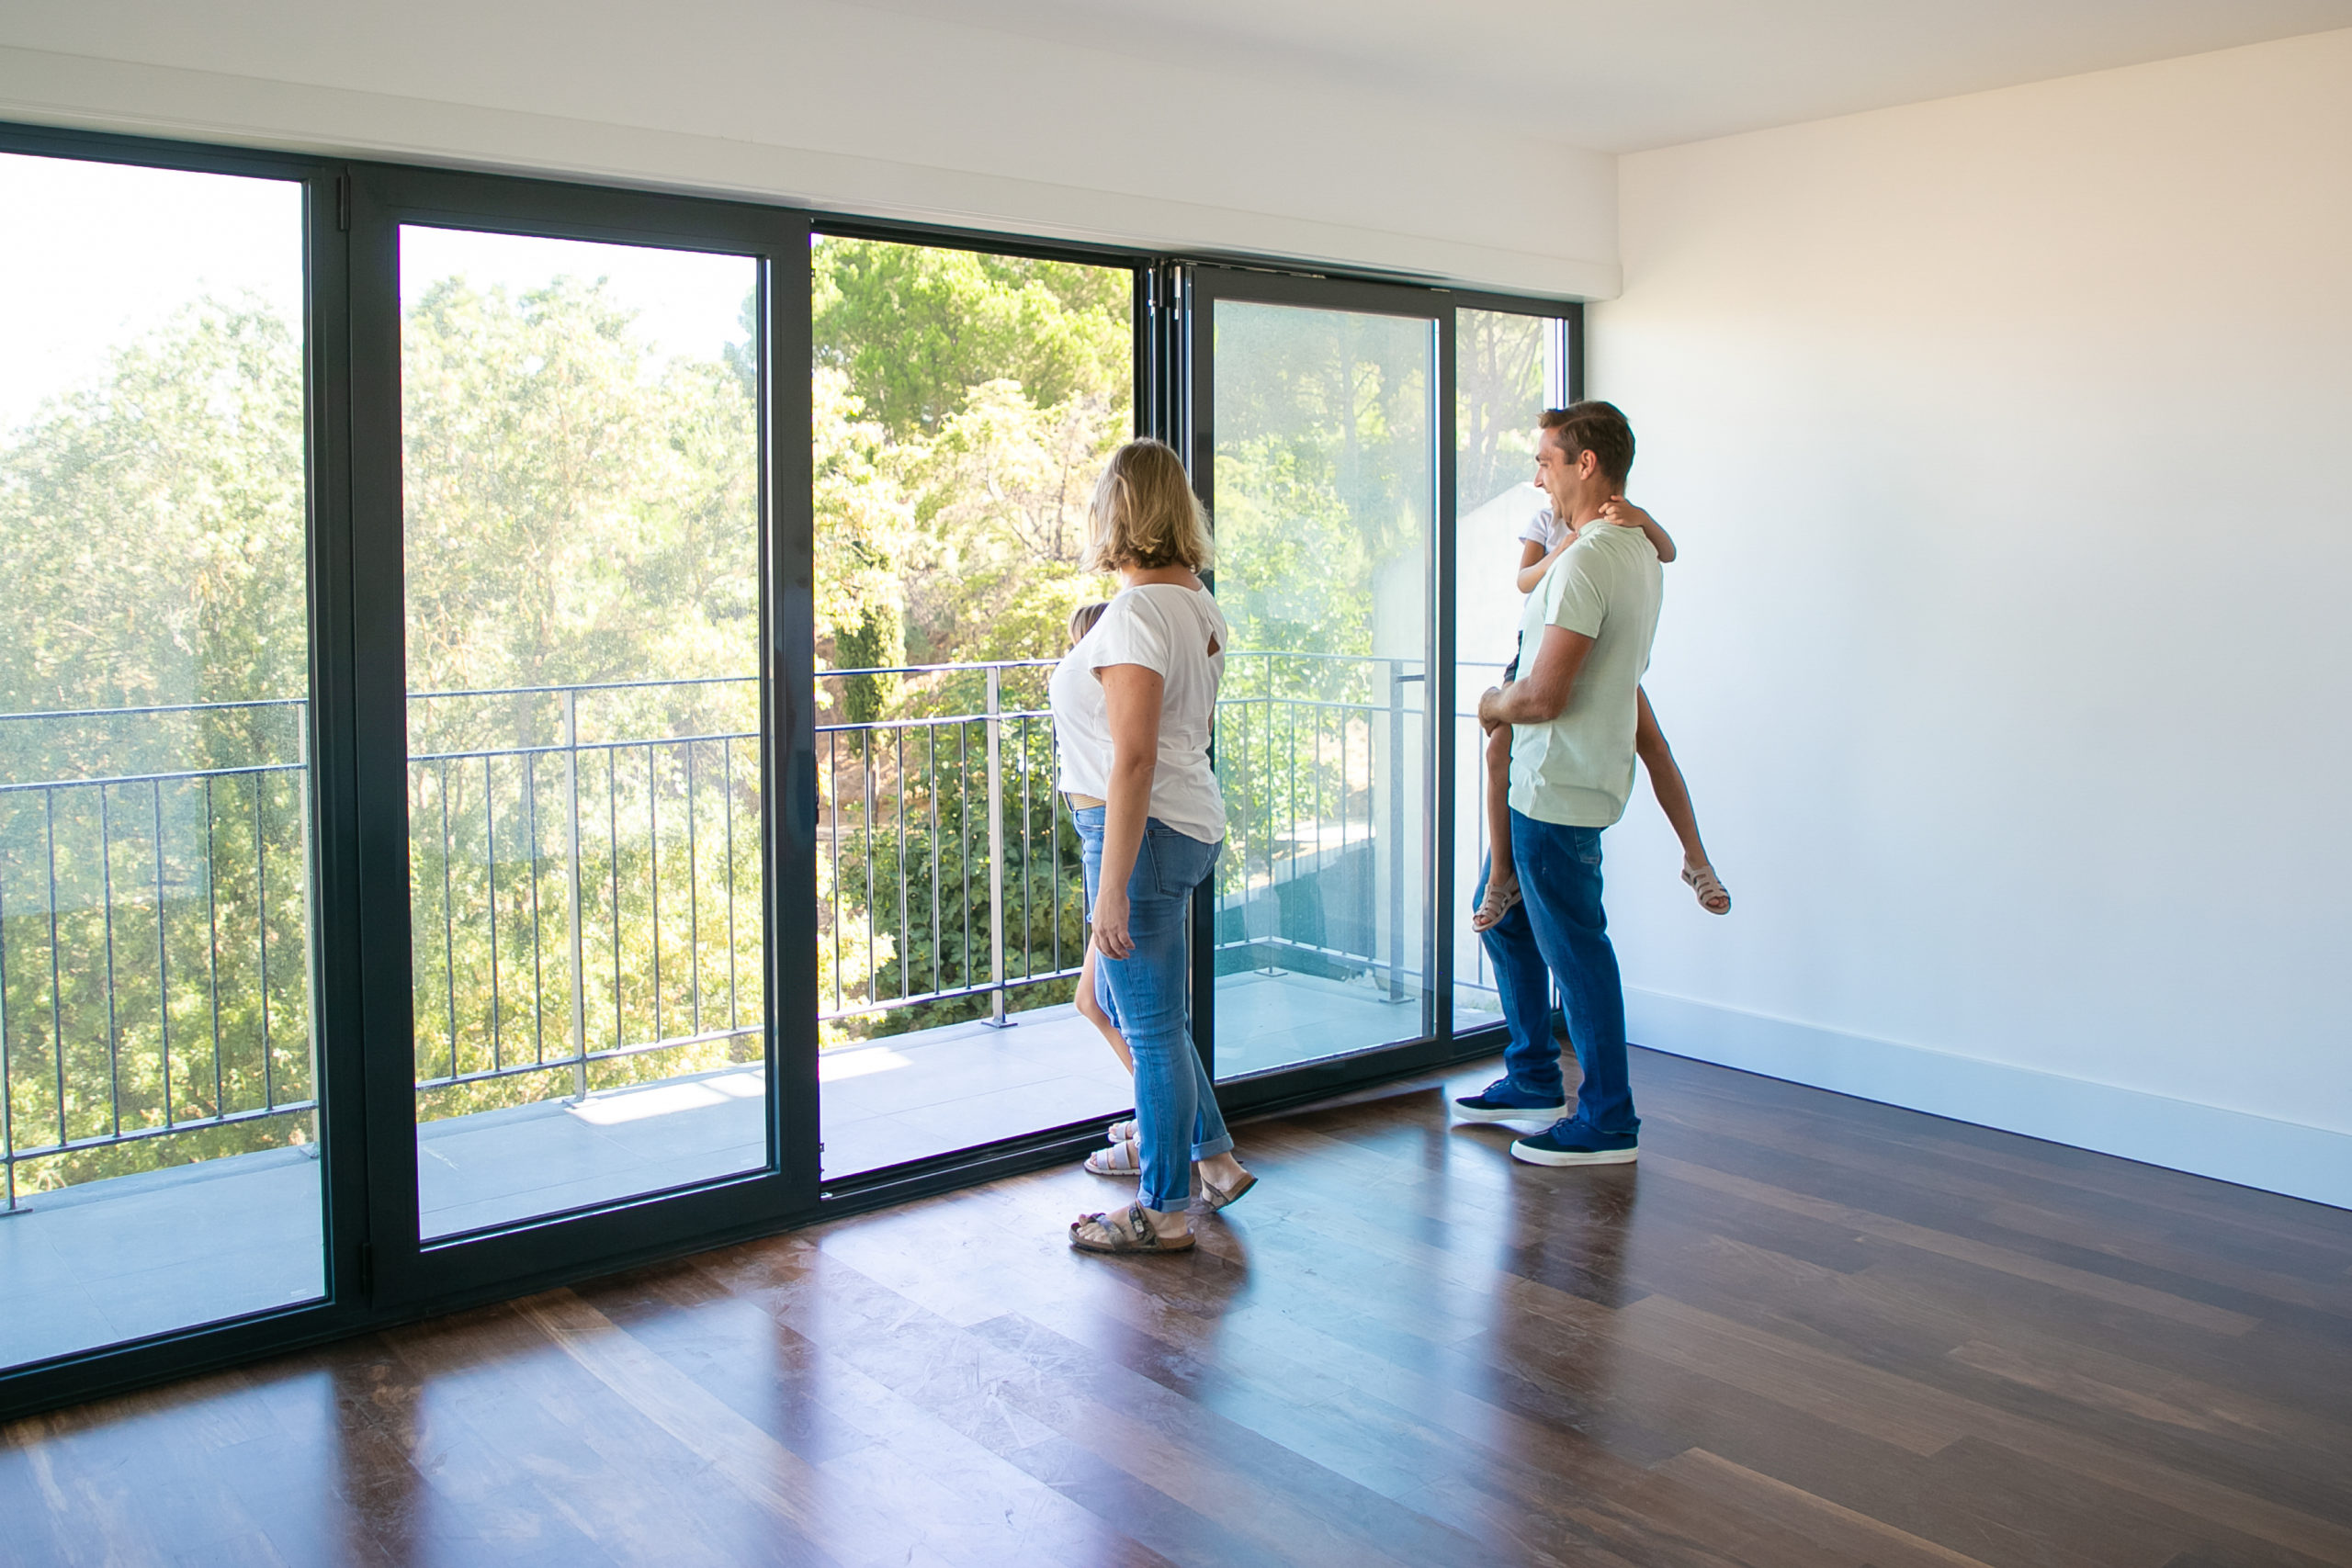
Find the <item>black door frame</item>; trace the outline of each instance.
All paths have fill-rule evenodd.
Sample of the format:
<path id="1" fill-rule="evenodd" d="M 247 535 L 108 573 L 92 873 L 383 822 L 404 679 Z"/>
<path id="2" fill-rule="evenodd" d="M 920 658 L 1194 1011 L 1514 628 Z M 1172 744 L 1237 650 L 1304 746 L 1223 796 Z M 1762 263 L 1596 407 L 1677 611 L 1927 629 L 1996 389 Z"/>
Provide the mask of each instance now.
<path id="1" fill-rule="evenodd" d="M 0 1414 L 41 1408 L 272 1354 L 288 1345 L 345 1336 L 368 1325 L 368 1222 L 366 1195 L 367 1132 L 360 1041 L 358 820 L 352 767 L 354 605 L 350 590 L 350 421 L 345 170 L 339 161 L 94 133 L 0 124 L 0 152 L 285 181 L 303 191 L 303 358 L 310 655 L 306 738 L 311 813 L 311 983 L 323 1251 L 323 1294 L 314 1300 L 0 1371 Z"/>
<path id="2" fill-rule="evenodd" d="M 1267 304 L 1426 321 L 1431 333 L 1432 379 L 1429 426 L 1433 446 L 1430 558 L 1426 563 L 1430 655 L 1424 685 L 1430 740 L 1422 795 L 1430 807 L 1421 844 L 1431 902 L 1425 927 L 1432 1001 L 1430 1031 L 1414 1037 L 1217 1083 L 1220 1101 L 1228 1116 L 1317 1098 L 1450 1062 L 1457 1051 L 1453 1027 L 1453 824 L 1438 786 L 1453 776 L 1455 389 L 1453 310 L 1447 291 L 1403 284 L 1196 264 L 1182 267 L 1176 332 L 1183 354 L 1170 433 L 1214 523 L 1217 511 L 1215 491 L 1215 316 L 1220 301 Z M 1193 1038 L 1213 1079 L 1216 1080 L 1214 899 L 1203 892 L 1193 898 L 1192 981 Z"/>
<path id="3" fill-rule="evenodd" d="M 361 863 L 373 1305 L 401 1312 L 511 1292 L 670 1247 L 680 1238 L 778 1229 L 814 1206 L 817 1183 L 816 1021 L 794 1000 L 815 994 L 816 916 L 812 517 L 810 498 L 808 218 L 786 209 L 479 175 L 355 164 L 351 205 L 354 597 L 358 606 L 355 657 Z M 760 518 L 763 904 L 769 1147 L 765 1169 L 425 1243 L 419 1236 L 412 1018 L 401 483 L 398 228 L 407 223 L 752 256 L 761 276 Z"/>

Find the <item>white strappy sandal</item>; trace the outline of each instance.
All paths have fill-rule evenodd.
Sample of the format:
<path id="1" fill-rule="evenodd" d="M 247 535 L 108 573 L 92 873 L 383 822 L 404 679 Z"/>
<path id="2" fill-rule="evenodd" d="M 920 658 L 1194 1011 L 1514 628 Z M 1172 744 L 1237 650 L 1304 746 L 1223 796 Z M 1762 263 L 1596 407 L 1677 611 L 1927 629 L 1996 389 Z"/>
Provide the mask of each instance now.
<path id="1" fill-rule="evenodd" d="M 1695 869 L 1686 867 L 1682 873 L 1682 880 L 1693 888 L 1702 909 L 1718 916 L 1727 914 L 1731 907 L 1730 896 L 1710 866 L 1702 865 Z"/>

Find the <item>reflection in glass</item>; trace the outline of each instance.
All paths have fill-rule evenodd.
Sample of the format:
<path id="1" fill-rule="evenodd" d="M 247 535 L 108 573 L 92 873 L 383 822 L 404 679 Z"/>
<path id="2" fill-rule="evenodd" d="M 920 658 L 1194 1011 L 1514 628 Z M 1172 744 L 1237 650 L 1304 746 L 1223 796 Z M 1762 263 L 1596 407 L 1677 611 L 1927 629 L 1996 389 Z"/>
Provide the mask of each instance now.
<path id="1" fill-rule="evenodd" d="M 1521 530 L 1549 504 L 1533 481 L 1536 426 L 1544 409 L 1566 403 L 1566 322 L 1555 318 L 1464 309 L 1456 312 L 1456 706 L 1453 885 L 1463 908 L 1453 924 L 1454 1029 L 1458 1032 L 1500 1021 L 1499 1007 L 1481 944 L 1467 922 L 1490 835 L 1485 808 L 1486 740 L 1475 718 L 1477 696 L 1498 682 L 1514 653 L 1522 602 L 1514 582 L 1522 547 Z"/>
<path id="2" fill-rule="evenodd" d="M 10 226 L 0 261 L 0 558 L 11 610 L 0 622 L 0 1368 L 319 1298 L 323 1276 L 311 993 L 302 191 L 285 182 L 0 154 L 0 208 Z"/>
<path id="3" fill-rule="evenodd" d="M 1429 570 L 1434 513 L 1434 329 L 1430 321 L 1218 300 L 1214 307 L 1214 481 L 1217 595 L 1235 637 L 1223 687 L 1216 756 L 1230 826 L 1216 880 L 1216 1067 L 1223 1078 L 1421 1036 L 1429 1032 L 1428 725 Z"/>
<path id="4" fill-rule="evenodd" d="M 767 1165 L 759 722 L 756 265 L 753 259 L 408 226 L 400 232 L 414 1059 L 422 1234 L 430 1239 L 760 1168 Z"/>

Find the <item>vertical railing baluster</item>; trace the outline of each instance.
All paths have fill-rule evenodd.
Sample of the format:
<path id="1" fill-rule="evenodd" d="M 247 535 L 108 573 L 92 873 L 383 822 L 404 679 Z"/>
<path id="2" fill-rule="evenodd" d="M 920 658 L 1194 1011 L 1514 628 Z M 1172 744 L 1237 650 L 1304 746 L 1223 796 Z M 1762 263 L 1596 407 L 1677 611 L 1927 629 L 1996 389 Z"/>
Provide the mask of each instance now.
<path id="1" fill-rule="evenodd" d="M 833 1010 L 840 1011 L 844 1005 L 842 958 L 842 891 L 840 860 L 842 813 L 840 786 L 839 732 L 831 730 L 827 735 L 828 764 L 831 789 L 827 804 L 828 845 L 831 876 L 831 929 L 833 957 Z"/>
<path id="2" fill-rule="evenodd" d="M 624 1043 L 626 1036 L 623 1011 L 620 931 L 620 914 L 618 905 L 618 863 L 621 856 L 617 830 L 617 742 L 609 741 L 603 746 L 607 761 L 607 786 L 610 902 L 612 920 L 610 931 L 611 942 L 615 1031 L 613 1044 L 616 1050 Z"/>
<path id="3" fill-rule="evenodd" d="M 905 768 L 905 728 L 893 728 L 894 756 L 897 772 L 896 790 L 897 859 L 894 878 L 898 885 L 899 964 L 901 999 L 912 994 L 910 983 L 911 942 L 907 863 L 907 781 Z"/>
<path id="4" fill-rule="evenodd" d="M 944 934 L 941 929 L 941 859 L 943 848 L 940 829 L 938 748 L 939 727 L 934 723 L 925 728 L 931 878 L 932 989 L 935 992 L 943 988 L 942 969 Z"/>
<path id="5" fill-rule="evenodd" d="M 54 789 L 43 790 L 45 846 L 47 867 L 47 909 L 51 988 L 51 1049 L 55 1083 L 55 1106 L 59 1143 L 60 1146 L 70 1141 L 64 1063 L 65 1048 L 63 1025 L 54 819 Z"/>
<path id="6" fill-rule="evenodd" d="M 699 866 L 697 852 L 695 743 L 690 739 L 684 744 L 684 756 L 685 817 L 687 829 L 689 913 L 689 974 L 691 1033 L 698 1037 L 702 1033 L 698 908 Z"/>
<path id="7" fill-rule="evenodd" d="M 252 775 L 256 856 L 256 902 L 259 933 L 259 1012 L 262 1032 L 262 1058 L 264 1077 L 264 1109 L 275 1108 L 274 1054 L 268 988 L 268 919 L 266 841 L 263 830 L 260 794 L 261 774 Z"/>
<path id="8" fill-rule="evenodd" d="M 1387 764 L 1389 778 L 1389 846 L 1390 875 L 1389 990 L 1391 1002 L 1402 1002 L 1405 995 L 1402 971 L 1405 864 L 1404 803 L 1404 712 L 1401 699 L 1405 680 L 1401 661 L 1392 659 L 1389 663 L 1389 748 Z"/>
<path id="9" fill-rule="evenodd" d="M 1287 773 L 1285 785 L 1286 813 L 1291 846 L 1291 882 L 1295 884 L 1300 876 L 1297 753 L 1296 739 L 1296 724 L 1299 704 L 1295 700 L 1285 703 Z"/>
<path id="10" fill-rule="evenodd" d="M 1273 728 L 1278 681 L 1274 677 L 1270 660 L 1268 677 L 1261 689 L 1263 720 L 1263 750 L 1266 795 L 1262 836 L 1265 841 L 1265 863 L 1267 870 L 1266 896 L 1270 908 L 1275 911 L 1274 935 L 1280 935 L 1279 897 L 1276 892 L 1278 871 L 1276 863 L 1279 838 L 1272 829 L 1276 818 L 1272 796 L 1274 785 Z"/>
<path id="11" fill-rule="evenodd" d="M 537 815 L 536 764 L 537 748 L 532 746 L 522 752 L 522 780 L 526 831 L 530 847 L 529 877 L 533 990 L 532 1004 L 534 1066 L 544 1066 L 544 990 L 543 929 L 541 911 L 542 845 Z"/>
<path id="12" fill-rule="evenodd" d="M 877 797 L 874 731 L 869 724 L 859 730 L 861 793 L 860 832 L 867 953 L 865 987 L 868 1003 L 878 1001 L 876 926 L 875 816 Z"/>
<path id="13" fill-rule="evenodd" d="M 121 1119 L 119 1068 L 119 1037 L 117 1014 L 116 976 L 111 864 L 110 809 L 108 786 L 103 782 L 97 784 L 101 833 L 102 915 L 104 937 L 110 1112 L 113 1134 L 119 1138 Z"/>
<path id="14" fill-rule="evenodd" d="M 960 952 L 959 985 L 969 987 L 972 978 L 971 878 L 970 769 L 969 742 L 972 731 L 968 720 L 957 723 L 958 750 L 957 793 L 958 796 L 959 862 L 962 873 L 961 909 L 964 918 Z"/>
<path id="15" fill-rule="evenodd" d="M 172 1126 L 175 1121 L 172 1077 L 170 1024 L 168 1010 L 168 963 L 161 780 L 151 780 L 151 821 L 153 845 L 158 976 L 159 1045 L 162 1077 L 164 1126 Z M 0 984 L 5 984 L 5 976 L 0 974 Z"/>
<path id="16" fill-rule="evenodd" d="M 297 864 L 301 870 L 303 908 L 308 910 L 310 848 L 312 841 L 309 779 L 309 739 L 306 702 L 295 705 L 296 770 L 293 774 L 297 823 Z M 320 1039 L 314 998 L 306 991 L 306 1025 L 304 1035 L 307 1051 L 308 1079 L 302 1098 L 316 1101 L 319 1081 L 318 1058 Z M 307 981 L 311 972 L 307 961 L 301 972 Z M 318 1126 L 315 1111 L 311 1122 L 314 1134 Z M 307 942 L 310 926 L 306 918 L 304 927 Z"/>
<path id="17" fill-rule="evenodd" d="M 1018 721 L 1020 738 L 1018 754 L 1021 786 L 1020 849 L 1022 863 L 1019 875 L 1021 894 L 1021 943 L 1023 958 L 1022 978 L 1026 979 L 1035 974 L 1032 941 L 1034 916 L 1032 908 L 1033 871 L 1031 780 L 1031 718 L 1024 713 Z"/>
<path id="18" fill-rule="evenodd" d="M 570 1003 L 574 1100 L 583 1100 L 588 1093 L 585 1029 L 584 942 L 584 880 L 582 862 L 580 746 L 576 688 L 565 688 L 562 698 L 566 746 L 568 808 L 566 815 L 568 875 L 567 916 L 570 953 Z"/>
<path id="19" fill-rule="evenodd" d="M 206 850 L 204 868 L 208 905 L 209 971 L 212 1043 L 213 1088 L 212 1114 L 217 1117 L 223 1113 L 224 1080 L 219 962 L 220 937 L 217 890 L 217 862 L 216 807 L 213 779 L 209 773 L 204 781 L 204 806 L 206 819 Z"/>
<path id="20" fill-rule="evenodd" d="M 0 877 L 0 1173 L 5 1175 L 5 1208 L 0 1208 L 0 1213 L 15 1213 L 17 1208 L 14 1167 L 12 1064 L 9 1043 L 6 990 L 8 978 L 5 877 Z"/>
<path id="21" fill-rule="evenodd" d="M 657 745 L 648 742 L 644 748 L 647 767 L 649 827 L 649 882 L 651 937 L 651 979 L 653 1008 L 652 1041 L 667 1039 L 662 981 L 662 938 L 660 910 Z"/>
<path id="22" fill-rule="evenodd" d="M 455 1001 L 454 898 L 452 863 L 454 857 L 454 842 L 449 816 L 448 764 L 445 760 L 436 767 L 441 818 L 441 857 L 444 873 L 445 953 L 445 973 L 449 1053 L 449 1077 L 454 1080 L 459 1076 L 458 1038 Z"/>
<path id="23" fill-rule="evenodd" d="M 732 828 L 733 795 L 731 775 L 731 736 L 721 739 L 724 795 L 722 818 L 725 829 L 728 940 L 729 1025 L 730 1031 L 739 1027 L 737 976 L 737 940 L 735 908 L 735 852 Z"/>
<path id="24" fill-rule="evenodd" d="M 1059 817 L 1062 803 L 1057 773 L 1051 782 L 1057 786 L 1048 791 L 1047 829 L 1049 841 L 1049 891 L 1053 911 L 1051 970 L 1058 973 L 1064 966 L 1063 920 L 1061 898 L 1062 886 L 1059 876 Z M 1051 723 L 1047 720 L 1049 767 L 1055 755 Z"/>
<path id="25" fill-rule="evenodd" d="M 493 1072 L 503 1071 L 503 1011 L 498 944 L 498 864 L 495 837 L 493 761 L 489 754 L 483 756 L 487 908 L 489 928 L 490 988 L 490 1026 Z"/>
<path id="26" fill-rule="evenodd" d="M 990 1015 L 988 1021 L 999 1028 L 1008 1027 L 1004 1003 L 1004 953 L 1002 779 L 1001 699 L 1001 667 L 989 665 L 986 678 L 987 797 L 989 863 L 988 886 L 990 907 Z"/>

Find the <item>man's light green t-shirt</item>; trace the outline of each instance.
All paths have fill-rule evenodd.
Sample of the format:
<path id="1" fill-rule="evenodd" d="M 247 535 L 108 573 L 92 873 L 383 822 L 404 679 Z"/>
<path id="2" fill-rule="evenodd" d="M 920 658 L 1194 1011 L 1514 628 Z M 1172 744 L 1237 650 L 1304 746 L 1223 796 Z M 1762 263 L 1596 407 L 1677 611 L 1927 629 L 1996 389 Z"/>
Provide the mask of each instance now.
<path id="1" fill-rule="evenodd" d="M 1594 639 L 1559 716 L 1548 723 L 1514 725 L 1509 797 L 1510 808 L 1537 820 L 1569 826 L 1606 829 L 1621 818 L 1634 784 L 1637 693 L 1647 664 L 1662 600 L 1662 571 L 1655 549 L 1640 529 L 1602 523 L 1590 525 L 1562 555 L 1527 601 L 1522 620 L 1520 674 L 1532 671 L 1546 626 L 1557 626 Z"/>

